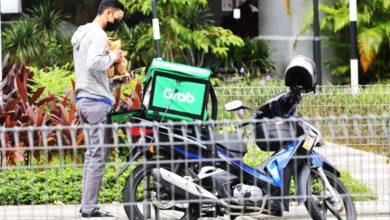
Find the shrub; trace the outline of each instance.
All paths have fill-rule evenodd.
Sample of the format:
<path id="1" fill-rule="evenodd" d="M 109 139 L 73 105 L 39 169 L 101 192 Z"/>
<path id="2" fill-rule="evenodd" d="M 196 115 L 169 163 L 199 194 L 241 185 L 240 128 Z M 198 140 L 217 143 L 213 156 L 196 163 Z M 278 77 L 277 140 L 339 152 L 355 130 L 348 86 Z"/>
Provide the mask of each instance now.
<path id="1" fill-rule="evenodd" d="M 175 1 L 158 1 L 158 8 L 160 16 L 161 27 L 163 27 L 161 31 L 161 42 L 165 42 L 161 45 L 162 57 L 169 61 L 181 62 L 197 66 L 205 66 L 206 59 L 206 55 L 211 55 L 222 59 L 226 58 L 230 47 L 235 46 L 243 46 L 243 41 L 240 37 L 236 36 L 229 30 L 216 26 L 212 23 L 206 0 L 179 0 Z M 151 24 L 144 23 L 131 29 L 133 31 L 125 30 L 121 33 L 124 39 L 134 36 L 133 33 L 142 33 L 136 39 L 130 52 L 130 58 L 135 62 L 142 61 L 144 64 L 144 59 L 136 59 L 142 57 L 149 57 L 154 54 L 153 39 L 153 34 Z M 120 0 L 125 5 L 130 16 L 141 12 L 145 17 L 150 16 L 152 11 L 150 2 L 146 1 L 128 0 Z"/>
<path id="2" fill-rule="evenodd" d="M 75 75 L 71 69 L 71 64 L 65 64 L 64 66 L 58 67 L 59 66 L 48 67 L 41 69 L 37 67 L 29 67 L 33 74 L 33 76 L 30 80 L 29 88 L 30 88 L 32 92 L 35 92 L 38 88 L 42 87 L 46 88 L 42 95 L 48 95 L 49 93 L 53 95 L 61 97 L 65 97 L 69 91 L 72 91 L 72 86 L 71 81 L 75 79 Z"/>
<path id="3" fill-rule="evenodd" d="M 0 189 L 0 205 L 26 205 L 49 204 L 79 204 L 81 200 L 82 184 L 82 168 L 78 167 L 69 167 L 65 168 L 56 166 L 42 171 L 38 170 L 24 169 L 10 169 L 0 172 L 0 183 L 2 187 Z M 122 190 L 125 180 L 124 176 L 116 183 L 112 183 L 111 179 L 115 176 L 116 172 L 115 167 L 111 166 L 106 168 L 102 186 L 102 190 L 99 197 L 99 202 L 104 203 L 108 203 L 116 201 L 119 202 L 122 200 Z"/>
<path id="4" fill-rule="evenodd" d="M 45 50 L 45 46 L 43 42 L 41 42 L 41 33 L 39 28 L 35 21 L 25 17 L 19 20 L 12 25 L 5 28 L 3 34 L 4 38 L 3 42 L 4 46 L 3 50 L 5 54 L 10 54 L 13 60 L 19 63 L 27 62 L 34 63 L 39 63 L 41 60 L 41 56 L 44 50 Z"/>
<path id="5" fill-rule="evenodd" d="M 3 101 L 0 106 L 0 126 L 7 128 L 16 127 L 25 128 L 19 132 L 8 131 L 3 133 L 1 138 L 5 140 L 0 142 L 0 149 L 7 148 L 6 155 L 0 154 L 0 166 L 4 166 L 5 164 L 12 165 L 19 163 L 31 164 L 33 157 L 40 162 L 41 151 L 37 150 L 25 149 L 30 147 L 53 146 L 62 145 L 71 146 L 72 142 L 71 133 L 67 130 L 61 130 L 59 137 L 53 130 L 47 132 L 44 139 L 42 129 L 29 131 L 28 127 L 54 126 L 59 125 L 67 126 L 68 125 L 77 125 L 79 122 L 73 97 L 69 92 L 67 96 L 62 98 L 53 96 L 40 97 L 46 88 L 43 87 L 37 88 L 34 93 L 29 94 L 28 89 L 28 83 L 31 78 L 31 73 L 23 64 L 20 68 L 15 65 L 10 64 L 5 66 L 3 74 L 4 80 L 0 87 L 4 88 L 2 96 Z M 80 130 L 76 132 L 77 145 L 83 142 L 83 134 Z M 53 154 L 59 153 L 56 151 L 51 151 L 49 148 L 47 161 L 50 161 Z M 73 153 L 69 155 L 75 155 L 73 150 L 67 150 L 63 152 L 67 155 L 68 151 Z M 78 158 L 74 157 L 75 161 Z"/>
<path id="6" fill-rule="evenodd" d="M 225 65 L 226 67 L 234 69 L 236 73 L 245 73 L 249 74 L 252 78 L 271 73 L 275 71 L 275 65 L 270 58 L 271 50 L 265 42 L 265 41 L 258 39 L 244 39 L 244 46 L 240 47 L 233 47 L 228 53 L 228 57 L 225 61 Z"/>
<path id="7" fill-rule="evenodd" d="M 12 60 L 20 64 L 25 63 L 42 67 L 49 65 L 57 64 L 61 65 L 71 60 L 71 54 L 70 35 L 66 35 L 59 31 L 58 28 L 59 24 L 65 19 L 65 17 L 62 11 L 56 8 L 55 1 L 45 0 L 31 8 L 18 20 L 10 25 L 6 25 L 3 35 L 4 37 L 4 53 L 10 55 Z"/>

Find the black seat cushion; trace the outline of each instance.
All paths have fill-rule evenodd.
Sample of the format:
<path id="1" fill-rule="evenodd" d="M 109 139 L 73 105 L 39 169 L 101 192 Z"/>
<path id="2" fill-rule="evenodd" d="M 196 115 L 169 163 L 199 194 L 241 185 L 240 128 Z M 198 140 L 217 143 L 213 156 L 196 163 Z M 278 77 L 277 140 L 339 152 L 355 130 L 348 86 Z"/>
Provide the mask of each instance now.
<path id="1" fill-rule="evenodd" d="M 214 141 L 218 144 L 224 147 L 226 150 L 231 151 L 243 153 L 247 152 L 247 147 L 246 145 L 241 139 L 238 135 L 234 134 L 214 134 Z"/>

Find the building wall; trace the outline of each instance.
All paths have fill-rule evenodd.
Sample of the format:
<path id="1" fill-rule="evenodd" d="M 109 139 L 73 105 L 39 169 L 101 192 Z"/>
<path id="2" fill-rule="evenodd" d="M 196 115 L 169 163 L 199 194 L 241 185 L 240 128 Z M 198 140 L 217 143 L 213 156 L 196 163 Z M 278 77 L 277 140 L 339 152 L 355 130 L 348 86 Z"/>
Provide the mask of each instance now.
<path id="1" fill-rule="evenodd" d="M 306 33 L 302 35 L 298 35 L 301 31 L 307 15 L 313 8 L 313 1 L 303 0 L 295 0 L 291 1 L 291 16 L 288 16 L 285 10 L 284 1 L 277 1 L 259 0 L 259 38 L 265 39 L 273 49 L 272 57 L 277 62 L 277 70 L 281 76 L 288 61 L 293 57 L 299 54 L 313 58 L 313 32 L 310 30 Z M 322 72 L 323 84 L 331 80 L 330 70 L 326 68 L 322 62 Z M 322 61 L 332 55 L 332 49 L 322 47 L 321 51 L 322 53 Z"/>

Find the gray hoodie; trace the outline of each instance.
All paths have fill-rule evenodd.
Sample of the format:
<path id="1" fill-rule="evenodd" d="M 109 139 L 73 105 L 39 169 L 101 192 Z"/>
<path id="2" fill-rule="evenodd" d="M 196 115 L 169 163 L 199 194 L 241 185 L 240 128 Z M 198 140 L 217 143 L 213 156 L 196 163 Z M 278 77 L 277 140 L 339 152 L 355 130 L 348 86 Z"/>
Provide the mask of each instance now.
<path id="1" fill-rule="evenodd" d="M 73 35 L 71 40 L 73 47 L 74 63 L 76 75 L 76 97 L 85 97 L 102 99 L 109 99 L 114 104 L 114 98 L 110 88 L 107 72 L 108 68 L 117 60 L 117 55 L 114 53 L 107 53 L 107 35 L 97 23 L 89 23 L 79 27 Z"/>

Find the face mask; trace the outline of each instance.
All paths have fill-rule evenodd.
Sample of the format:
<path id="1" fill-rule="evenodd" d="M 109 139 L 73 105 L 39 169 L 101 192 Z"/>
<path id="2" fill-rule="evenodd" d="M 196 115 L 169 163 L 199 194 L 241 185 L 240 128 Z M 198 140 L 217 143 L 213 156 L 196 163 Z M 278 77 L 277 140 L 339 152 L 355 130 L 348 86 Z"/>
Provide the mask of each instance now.
<path id="1" fill-rule="evenodd" d="M 113 22 L 107 19 L 107 24 L 105 30 L 106 31 L 114 31 L 118 30 L 121 21 L 118 19 L 114 17 L 114 14 L 113 16 L 114 20 Z"/>
<path id="2" fill-rule="evenodd" d="M 117 19 L 115 17 L 113 22 L 111 22 L 107 20 L 107 25 L 106 23 L 105 31 L 116 31 L 120 26 L 120 22 L 122 22 Z"/>

